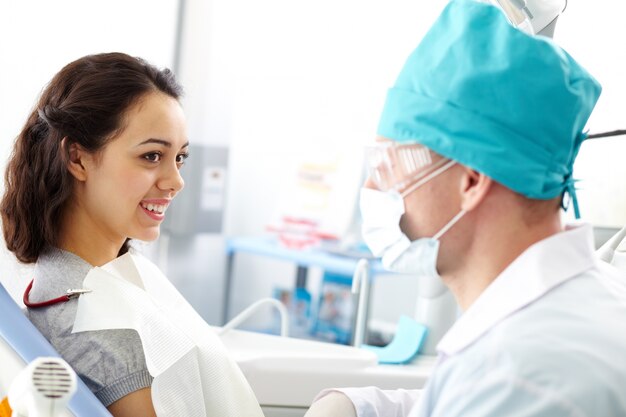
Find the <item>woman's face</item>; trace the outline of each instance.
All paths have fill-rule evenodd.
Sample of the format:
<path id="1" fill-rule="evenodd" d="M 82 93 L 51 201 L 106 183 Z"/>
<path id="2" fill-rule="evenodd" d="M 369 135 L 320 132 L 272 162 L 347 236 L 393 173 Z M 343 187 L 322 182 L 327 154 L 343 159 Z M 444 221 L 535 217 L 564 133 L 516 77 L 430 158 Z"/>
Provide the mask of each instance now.
<path id="1" fill-rule="evenodd" d="M 96 233 L 113 243 L 122 243 L 127 237 L 147 241 L 156 239 L 167 208 L 172 200 L 183 187 L 184 183 L 179 171 L 187 155 L 188 144 L 184 114 L 178 101 L 162 93 L 150 93 L 127 111 L 122 132 L 108 143 L 102 152 L 85 159 L 85 180 L 78 183 L 75 201 L 80 209 L 81 222 L 90 233 Z"/>

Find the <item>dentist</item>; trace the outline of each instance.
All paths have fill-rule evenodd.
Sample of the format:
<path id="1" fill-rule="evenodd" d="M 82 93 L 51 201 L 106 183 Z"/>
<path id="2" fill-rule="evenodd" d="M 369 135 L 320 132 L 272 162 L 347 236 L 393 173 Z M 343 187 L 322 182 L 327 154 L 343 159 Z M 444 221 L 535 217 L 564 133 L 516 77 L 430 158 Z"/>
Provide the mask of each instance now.
<path id="1" fill-rule="evenodd" d="M 390 270 L 444 280 L 464 313 L 438 345 L 439 359 L 424 391 L 384 391 L 374 387 L 330 389 L 319 394 L 306 416 L 464 417 L 519 416 L 529 417 L 626 416 L 626 287 L 617 271 L 595 258 L 591 225 L 562 226 L 560 209 L 566 196 L 579 217 L 573 174 L 574 160 L 585 137 L 583 129 L 600 93 L 600 85 L 570 56 L 546 37 L 530 36 L 511 26 L 499 8 L 470 0 L 452 0 L 408 59 L 387 99 L 378 128 L 378 143 L 366 152 L 371 175 L 361 195 L 364 240 Z"/>

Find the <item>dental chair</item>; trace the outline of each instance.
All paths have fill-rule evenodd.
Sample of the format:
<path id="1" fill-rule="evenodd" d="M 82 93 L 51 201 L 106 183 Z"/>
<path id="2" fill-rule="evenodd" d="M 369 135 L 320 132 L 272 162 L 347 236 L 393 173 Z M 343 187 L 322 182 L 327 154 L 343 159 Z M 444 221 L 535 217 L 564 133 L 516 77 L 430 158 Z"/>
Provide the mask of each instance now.
<path id="1" fill-rule="evenodd" d="M 41 357 L 47 357 L 60 358 L 60 356 L 28 319 L 2 285 L 0 283 L 0 400 L 6 396 L 16 378 L 27 365 Z M 81 380 L 77 378 L 77 390 L 69 402 L 65 411 L 61 416 L 90 417 L 113 417 Z"/>

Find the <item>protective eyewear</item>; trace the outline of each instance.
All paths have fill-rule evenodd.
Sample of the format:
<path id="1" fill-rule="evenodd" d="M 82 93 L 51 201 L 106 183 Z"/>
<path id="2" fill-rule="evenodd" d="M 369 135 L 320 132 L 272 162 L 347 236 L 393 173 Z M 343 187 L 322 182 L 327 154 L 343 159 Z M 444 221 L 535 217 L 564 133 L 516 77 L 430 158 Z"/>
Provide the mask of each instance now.
<path id="1" fill-rule="evenodd" d="M 380 191 L 386 191 L 393 190 L 400 191 L 437 169 L 450 160 L 444 158 L 433 164 L 430 149 L 418 144 L 398 144 L 391 141 L 365 147 L 365 160 L 369 177 Z"/>

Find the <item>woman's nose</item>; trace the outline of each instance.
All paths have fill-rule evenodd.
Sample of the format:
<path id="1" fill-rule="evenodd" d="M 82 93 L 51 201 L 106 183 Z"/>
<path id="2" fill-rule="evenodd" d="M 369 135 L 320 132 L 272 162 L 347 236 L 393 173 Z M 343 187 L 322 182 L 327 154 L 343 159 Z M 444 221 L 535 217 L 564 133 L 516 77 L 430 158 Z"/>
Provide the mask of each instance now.
<path id="1" fill-rule="evenodd" d="M 179 167 L 175 165 L 174 167 L 169 167 L 162 177 L 159 183 L 158 182 L 158 187 L 163 190 L 168 190 L 177 193 L 184 188 L 184 181 L 180 173 Z"/>

